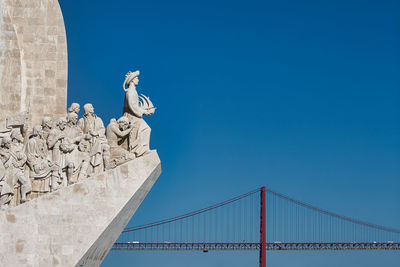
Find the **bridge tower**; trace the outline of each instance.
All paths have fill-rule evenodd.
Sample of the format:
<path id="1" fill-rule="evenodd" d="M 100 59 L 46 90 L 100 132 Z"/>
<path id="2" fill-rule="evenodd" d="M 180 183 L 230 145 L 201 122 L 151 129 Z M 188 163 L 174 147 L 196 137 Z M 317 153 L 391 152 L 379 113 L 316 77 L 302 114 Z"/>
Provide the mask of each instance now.
<path id="1" fill-rule="evenodd" d="M 260 193 L 261 194 L 260 201 L 260 241 L 259 262 L 259 266 L 262 267 L 266 267 L 266 202 L 265 204 L 266 188 L 262 186 Z"/>

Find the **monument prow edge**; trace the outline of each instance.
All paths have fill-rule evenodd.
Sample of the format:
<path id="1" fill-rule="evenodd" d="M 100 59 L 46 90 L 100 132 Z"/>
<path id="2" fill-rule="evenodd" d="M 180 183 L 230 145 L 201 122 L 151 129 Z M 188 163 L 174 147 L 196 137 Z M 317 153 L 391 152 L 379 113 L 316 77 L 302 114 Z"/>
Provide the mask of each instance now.
<path id="1" fill-rule="evenodd" d="M 6 266 L 99 266 L 102 261 L 110 250 L 112 246 L 148 193 L 161 173 L 161 163 L 156 150 L 151 150 L 142 156 L 127 162 L 115 168 L 89 177 L 72 185 L 64 187 L 18 206 L 5 209 L 0 213 L 0 262 Z"/>

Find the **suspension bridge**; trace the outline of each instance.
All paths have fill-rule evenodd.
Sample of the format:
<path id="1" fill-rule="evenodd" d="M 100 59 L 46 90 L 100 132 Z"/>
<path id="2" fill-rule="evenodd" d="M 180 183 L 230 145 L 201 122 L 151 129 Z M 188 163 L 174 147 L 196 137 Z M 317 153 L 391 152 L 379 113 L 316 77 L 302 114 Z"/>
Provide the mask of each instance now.
<path id="1" fill-rule="evenodd" d="M 369 223 L 328 211 L 294 199 L 263 187 L 247 193 L 208 207 L 178 216 L 143 225 L 126 228 L 113 246 L 113 250 L 150 251 L 160 250 L 167 251 L 181 251 L 196 250 L 206 252 L 213 250 L 223 251 L 230 250 L 259 250 L 259 267 L 266 267 L 266 250 L 400 250 L 400 230 Z"/>

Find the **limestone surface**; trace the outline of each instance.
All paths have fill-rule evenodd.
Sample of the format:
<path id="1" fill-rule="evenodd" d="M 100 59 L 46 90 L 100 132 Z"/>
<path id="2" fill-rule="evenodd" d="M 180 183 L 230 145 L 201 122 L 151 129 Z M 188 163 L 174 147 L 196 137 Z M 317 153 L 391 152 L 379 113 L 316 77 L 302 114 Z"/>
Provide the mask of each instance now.
<path id="1" fill-rule="evenodd" d="M 47 194 L 15 207 L 3 209 L 0 213 L 0 260 L 1 266 L 99 266 L 102 261 L 145 197 L 161 173 L 161 163 L 156 151 L 152 150 L 140 157 L 123 164 L 115 168 L 90 177 L 77 183 Z"/>
<path id="2" fill-rule="evenodd" d="M 30 126 L 39 124 L 43 116 L 50 116 L 55 119 L 65 113 L 67 98 L 67 47 L 65 27 L 61 10 L 57 0 L 0 0 L 0 121 L 4 121 L 6 116 L 29 111 L 30 121 Z"/>

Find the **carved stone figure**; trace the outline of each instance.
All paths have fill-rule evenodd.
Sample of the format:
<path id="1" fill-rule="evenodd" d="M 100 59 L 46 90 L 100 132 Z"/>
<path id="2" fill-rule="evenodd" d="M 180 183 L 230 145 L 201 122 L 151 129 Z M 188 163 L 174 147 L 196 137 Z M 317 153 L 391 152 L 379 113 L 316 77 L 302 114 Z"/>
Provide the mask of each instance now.
<path id="1" fill-rule="evenodd" d="M 23 143 L 24 139 L 19 129 L 14 129 L 11 133 L 11 139 L 12 143 L 11 144 L 10 153 L 12 157 L 13 170 L 12 171 L 13 180 L 12 185 L 15 187 L 19 182 L 20 186 L 21 203 L 27 202 L 27 194 L 31 191 L 32 187 L 31 186 L 31 182 L 28 175 L 25 171 L 25 165 L 27 161 L 27 157 L 24 153 L 24 145 Z"/>
<path id="2" fill-rule="evenodd" d="M 65 142 L 74 149 L 67 153 L 66 156 L 67 165 L 73 166 L 73 172 L 68 181 L 69 184 L 75 183 L 76 181 L 87 177 L 88 168 L 90 163 L 90 158 L 88 150 L 90 137 L 89 135 L 86 135 L 86 139 L 82 131 L 77 125 L 78 116 L 75 112 L 71 112 L 67 114 L 67 125 L 64 131 L 65 133 Z"/>
<path id="3" fill-rule="evenodd" d="M 1 174 L 0 181 L 1 190 L 0 199 L 0 205 L 8 205 L 12 198 L 14 194 L 12 181 L 13 179 L 11 171 L 12 167 L 12 160 L 11 155 L 9 151 L 11 147 L 11 137 L 7 135 L 2 138 L 0 146 L 0 157 L 1 165 L 0 176 Z"/>
<path id="4" fill-rule="evenodd" d="M 72 103 L 70 107 L 68 109 L 68 114 L 71 113 L 76 113 L 74 114 L 78 115 L 80 111 L 80 105 L 77 103 Z"/>
<path id="5" fill-rule="evenodd" d="M 40 193 L 44 193 L 58 189 L 59 173 L 59 167 L 51 161 L 48 157 L 48 151 L 46 143 L 42 138 L 43 132 L 42 127 L 39 125 L 33 127 L 32 134 L 26 145 L 25 151 L 27 158 L 27 163 L 30 168 L 32 177 L 34 179 L 32 187 L 34 192 Z"/>
<path id="6" fill-rule="evenodd" d="M 127 150 L 120 146 L 127 138 L 130 132 L 132 131 L 133 127 L 129 122 L 129 120 L 125 117 L 121 117 L 118 121 L 114 119 L 111 119 L 110 123 L 107 128 L 106 131 L 107 140 L 110 147 L 111 162 L 115 165 L 119 165 L 130 160 L 135 158 L 135 155 Z"/>
<path id="7" fill-rule="evenodd" d="M 22 152 L 20 144 L 18 142 L 23 139 L 22 135 L 18 136 L 14 130 L 14 141 L 10 136 L 5 136 L 2 140 L 0 150 L 0 158 L 5 168 L 5 180 L 8 185 L 12 188 L 20 182 L 21 188 L 21 204 L 27 201 L 26 195 L 31 191 L 31 186 L 29 178 L 25 176 L 25 171 L 24 166 L 26 162 L 26 155 Z"/>
<path id="8" fill-rule="evenodd" d="M 60 185 L 63 181 L 63 173 L 65 172 L 67 179 L 67 183 L 70 184 L 73 182 L 71 181 L 74 169 L 73 162 L 67 160 L 67 155 L 71 153 L 75 149 L 74 143 L 71 143 L 66 140 L 66 134 L 65 130 L 67 125 L 67 120 L 64 118 L 60 118 L 57 122 L 56 126 L 50 133 L 47 142 L 49 147 L 52 151 L 53 156 L 52 158 L 54 163 L 58 165 L 59 169 L 60 177 L 61 180 L 59 181 Z"/>
<path id="9" fill-rule="evenodd" d="M 138 157 L 142 155 L 150 150 L 150 136 L 151 128 L 147 124 L 142 118 L 145 115 L 151 115 L 155 113 L 155 108 L 149 98 L 143 95 L 139 96 L 137 92 L 136 87 L 138 85 L 140 72 L 136 71 L 134 72 L 128 72 L 124 81 L 123 86 L 124 91 L 126 92 L 125 95 L 123 111 L 123 115 L 128 118 L 130 122 L 133 126 L 133 130 L 130 132 L 129 137 L 125 145 L 129 151 L 133 153 Z"/>
<path id="10" fill-rule="evenodd" d="M 11 132 L 10 136 L 12 140 L 12 148 L 21 152 L 23 152 L 24 144 L 24 138 L 21 133 L 20 129 L 13 129 Z"/>
<path id="11" fill-rule="evenodd" d="M 78 146 L 73 158 L 74 162 L 74 182 L 81 180 L 87 177 L 88 175 L 88 169 L 90 165 L 89 146 L 89 140 L 85 139 L 82 139 Z"/>
<path id="12" fill-rule="evenodd" d="M 52 121 L 50 117 L 43 117 L 42 122 L 42 126 L 43 134 L 42 138 L 46 141 L 47 141 L 49 134 L 53 127 L 53 125 Z"/>
<path id="13" fill-rule="evenodd" d="M 80 127 L 84 134 L 90 135 L 90 155 L 91 159 L 90 162 L 92 169 L 93 173 L 98 173 L 104 170 L 112 167 L 110 164 L 110 156 L 109 147 L 105 134 L 105 128 L 102 120 L 94 114 L 94 109 L 92 104 L 84 104 L 84 116 L 78 122 L 78 127 Z"/>
<path id="14" fill-rule="evenodd" d="M 12 187 L 10 186 L 6 180 L 6 169 L 3 164 L 1 160 L 0 161 L 0 206 L 7 205 L 10 203 L 14 194 Z"/>
<path id="15" fill-rule="evenodd" d="M 60 147 L 61 143 L 65 137 L 65 135 L 63 131 L 65 128 L 66 124 L 66 120 L 60 119 L 60 120 L 56 122 L 56 127 L 53 128 L 50 132 L 47 139 L 47 143 L 48 147 L 52 152 L 52 161 L 61 166 L 64 164 L 62 161 L 65 158 L 61 158 L 61 154 Z"/>
<path id="16" fill-rule="evenodd" d="M 67 121 L 66 126 L 64 131 L 67 143 L 73 145 L 73 144 L 78 145 L 81 140 L 84 136 L 84 135 L 81 128 L 77 126 L 78 116 L 76 113 L 72 112 L 67 114 Z"/>

